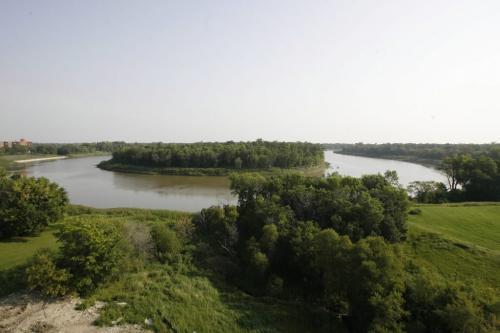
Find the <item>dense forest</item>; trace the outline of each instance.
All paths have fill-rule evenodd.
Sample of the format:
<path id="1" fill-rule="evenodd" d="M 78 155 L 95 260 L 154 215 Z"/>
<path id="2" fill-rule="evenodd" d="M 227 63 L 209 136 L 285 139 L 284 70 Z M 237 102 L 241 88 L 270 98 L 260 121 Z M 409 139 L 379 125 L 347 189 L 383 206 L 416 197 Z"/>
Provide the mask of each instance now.
<path id="1" fill-rule="evenodd" d="M 311 306 L 320 306 L 332 317 L 342 318 L 351 332 L 485 332 L 493 330 L 494 320 L 490 321 L 491 315 L 477 299 L 473 290 L 465 290 L 464 286 L 453 281 L 449 281 L 414 264 L 401 253 L 398 243 L 404 242 L 407 236 L 406 221 L 408 204 L 406 192 L 396 185 L 398 179 L 394 173 L 389 172 L 384 175 L 373 175 L 356 178 L 333 175 L 325 179 L 312 178 L 296 175 L 285 175 L 266 177 L 259 175 L 232 175 L 232 188 L 239 198 L 237 206 L 212 207 L 204 210 L 193 219 L 200 237 L 198 259 L 225 276 L 230 281 L 251 294 L 300 301 Z"/>
<path id="2" fill-rule="evenodd" d="M 0 147 L 0 154 L 29 154 L 27 153 L 36 154 L 59 155 L 82 154 L 90 154 L 98 152 L 112 152 L 120 148 L 125 145 L 125 142 L 121 142 L 117 141 L 113 142 L 108 142 L 85 143 L 35 143 L 31 146 L 16 145 L 9 148 L 5 147 Z"/>
<path id="3" fill-rule="evenodd" d="M 216 168 L 239 169 L 258 169 L 281 168 L 306 167 L 322 164 L 324 160 L 322 145 L 317 144 L 297 142 L 293 143 L 285 142 L 273 142 L 259 140 L 252 142 L 199 143 L 185 144 L 166 144 L 162 143 L 152 144 L 131 144 L 113 152 L 111 163 L 148 167 L 169 168 Z"/>
<path id="4" fill-rule="evenodd" d="M 411 161 L 427 163 L 436 165 L 444 158 L 455 154 L 488 155 L 500 150 L 500 144 L 493 143 L 491 144 L 433 144 L 397 143 L 371 144 L 358 143 L 354 144 L 324 144 L 325 149 L 333 149 L 342 154 L 382 158 L 387 158 Z"/>

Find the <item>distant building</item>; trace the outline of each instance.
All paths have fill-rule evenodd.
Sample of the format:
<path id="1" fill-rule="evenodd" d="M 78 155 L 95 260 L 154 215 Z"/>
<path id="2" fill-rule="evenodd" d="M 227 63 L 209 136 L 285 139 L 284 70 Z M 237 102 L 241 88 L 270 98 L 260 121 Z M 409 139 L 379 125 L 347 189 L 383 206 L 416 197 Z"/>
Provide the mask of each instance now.
<path id="1" fill-rule="evenodd" d="M 4 149 L 8 149 L 13 147 L 16 146 L 21 146 L 30 147 L 32 146 L 32 142 L 27 140 L 23 138 L 22 138 L 18 141 L 0 141 L 0 146 L 4 148 Z"/>

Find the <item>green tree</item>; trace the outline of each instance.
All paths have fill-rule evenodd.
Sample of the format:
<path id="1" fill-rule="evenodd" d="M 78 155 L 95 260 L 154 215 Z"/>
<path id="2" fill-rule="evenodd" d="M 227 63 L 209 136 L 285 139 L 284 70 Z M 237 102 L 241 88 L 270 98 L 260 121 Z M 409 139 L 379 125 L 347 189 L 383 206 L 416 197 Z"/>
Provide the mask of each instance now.
<path id="1" fill-rule="evenodd" d="M 210 244 L 217 249 L 229 254 L 234 254 L 234 246 L 238 240 L 238 231 L 236 225 L 238 214 L 236 206 L 226 205 L 222 207 L 214 206 L 204 209 L 194 217 L 193 221 L 199 233 L 210 242 Z"/>
<path id="2" fill-rule="evenodd" d="M 405 275 L 402 263 L 401 255 L 394 246 L 385 243 L 381 237 L 369 237 L 356 243 L 352 250 L 350 258 L 350 273 L 348 291 L 348 296 L 351 318 L 351 326 L 355 332 L 403 332 L 404 302 L 403 294 L 405 290 Z"/>
<path id="3" fill-rule="evenodd" d="M 62 218 L 68 199 L 64 189 L 44 178 L 38 178 L 19 176 L 8 177 L 4 174 L 0 179 L 0 237 L 8 237 L 33 234 L 42 230 L 48 225 L 57 221 Z"/>
<path id="4" fill-rule="evenodd" d="M 117 224 L 111 222 L 104 218 L 81 218 L 68 221 L 62 225 L 61 230 L 57 233 L 57 237 L 61 245 L 60 249 L 61 257 L 59 267 L 66 268 L 71 275 L 70 285 L 80 293 L 84 294 L 96 288 L 99 284 L 116 276 L 123 268 L 123 261 L 129 250 L 124 243 L 121 227 Z"/>

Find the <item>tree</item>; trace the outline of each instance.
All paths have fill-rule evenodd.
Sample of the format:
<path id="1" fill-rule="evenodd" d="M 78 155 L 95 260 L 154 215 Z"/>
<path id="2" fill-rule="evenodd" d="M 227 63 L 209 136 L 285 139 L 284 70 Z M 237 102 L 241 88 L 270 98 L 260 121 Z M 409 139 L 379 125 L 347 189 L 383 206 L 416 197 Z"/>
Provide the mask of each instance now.
<path id="1" fill-rule="evenodd" d="M 115 277 L 123 267 L 123 261 L 129 250 L 123 240 L 122 230 L 120 226 L 104 218 L 80 218 L 68 221 L 62 225 L 61 229 L 56 235 L 61 245 L 60 250 L 61 255 L 58 267 L 64 268 L 71 274 L 70 285 L 80 293 L 85 294 L 94 289 L 101 283 Z"/>
<path id="2" fill-rule="evenodd" d="M 470 155 L 463 155 L 457 155 L 449 156 L 444 158 L 439 166 L 439 170 L 443 171 L 447 177 L 449 189 L 452 191 L 457 190 L 459 185 L 464 182 L 464 174 L 466 165 L 470 162 L 471 158 Z"/>
<path id="3" fill-rule="evenodd" d="M 199 233 L 204 237 L 216 248 L 228 254 L 234 254 L 234 249 L 233 248 L 238 239 L 238 231 L 236 225 L 236 221 L 238 217 L 236 206 L 226 205 L 222 207 L 213 206 L 202 210 L 199 214 L 194 217 L 194 223 Z"/>
<path id="4" fill-rule="evenodd" d="M 350 324 L 355 332 L 403 332 L 403 316 L 405 315 L 403 294 L 405 290 L 404 277 L 405 277 L 401 258 L 395 247 L 385 243 L 381 237 L 369 237 L 356 243 L 352 249 L 349 266 L 351 266 L 348 290 L 348 296 L 351 319 Z"/>
<path id="5" fill-rule="evenodd" d="M 65 207 L 68 201 L 66 193 L 61 187 L 45 178 L 38 178 L 19 176 L 8 177 L 4 174 L 0 179 L 0 237 L 7 237 L 27 235 L 39 232 L 51 223 L 58 221 L 63 215 Z"/>
<path id="6" fill-rule="evenodd" d="M 411 197 L 415 200 L 420 203 L 442 203 L 447 201 L 447 191 L 446 186 L 444 183 L 432 181 L 415 181 L 410 183 L 408 187 L 408 191 Z"/>

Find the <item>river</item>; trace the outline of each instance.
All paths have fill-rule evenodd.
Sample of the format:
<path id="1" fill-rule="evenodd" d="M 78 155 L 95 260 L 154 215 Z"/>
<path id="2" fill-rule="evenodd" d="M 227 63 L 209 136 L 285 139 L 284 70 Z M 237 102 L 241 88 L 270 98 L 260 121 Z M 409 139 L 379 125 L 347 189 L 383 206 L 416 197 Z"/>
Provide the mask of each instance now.
<path id="1" fill-rule="evenodd" d="M 111 158 L 107 156 L 98 156 L 29 164 L 25 166 L 24 171 L 26 175 L 38 177 L 46 177 L 59 184 L 67 190 L 71 203 L 85 205 L 99 208 L 126 207 L 165 209 L 195 212 L 214 204 L 235 203 L 236 199 L 231 194 L 229 188 L 229 180 L 225 177 L 203 177 L 147 175 L 112 172 L 100 170 L 96 166 L 99 162 Z M 412 163 L 335 154 L 330 151 L 325 151 L 325 160 L 331 164 L 326 173 L 337 172 L 345 175 L 360 176 L 364 174 L 381 173 L 387 170 L 396 170 L 399 175 L 401 184 L 406 185 L 413 180 L 430 180 L 445 181 L 444 177 L 436 170 Z"/>

